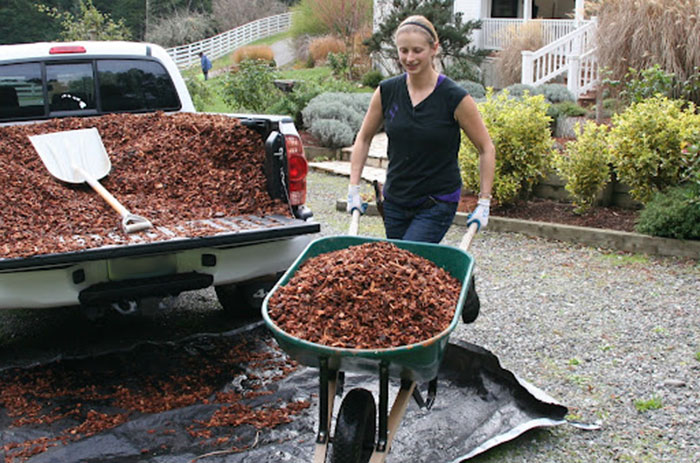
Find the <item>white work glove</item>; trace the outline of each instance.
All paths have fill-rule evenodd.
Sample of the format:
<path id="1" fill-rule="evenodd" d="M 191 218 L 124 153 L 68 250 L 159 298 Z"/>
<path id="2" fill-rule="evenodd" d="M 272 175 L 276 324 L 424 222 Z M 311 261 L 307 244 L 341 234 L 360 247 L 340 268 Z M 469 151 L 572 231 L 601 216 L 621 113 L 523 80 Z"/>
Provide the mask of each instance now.
<path id="1" fill-rule="evenodd" d="M 360 185 L 354 185 L 350 184 L 348 187 L 348 193 L 346 209 L 347 213 L 352 213 L 353 209 L 358 209 L 362 215 L 364 213 L 367 207 L 366 203 L 363 204 L 360 195 Z"/>
<path id="2" fill-rule="evenodd" d="M 480 198 L 477 203 L 477 205 L 473 212 L 468 215 L 467 224 L 467 228 L 473 223 L 477 223 L 477 230 L 484 228 L 488 224 L 488 220 L 490 209 L 490 199 Z"/>

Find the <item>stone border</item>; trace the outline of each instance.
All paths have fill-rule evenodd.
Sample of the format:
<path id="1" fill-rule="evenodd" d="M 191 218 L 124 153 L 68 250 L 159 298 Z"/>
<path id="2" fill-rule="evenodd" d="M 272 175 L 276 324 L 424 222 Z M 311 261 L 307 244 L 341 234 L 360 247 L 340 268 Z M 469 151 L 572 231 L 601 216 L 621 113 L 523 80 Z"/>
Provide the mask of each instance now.
<path id="1" fill-rule="evenodd" d="M 598 248 L 604 248 L 634 253 L 674 257 L 689 258 L 700 260 L 700 241 L 693 241 L 654 237 L 635 233 L 614 231 L 613 230 L 574 226 L 491 216 L 488 225 L 488 231 L 521 233 L 530 236 L 581 244 Z M 454 220 L 455 224 L 466 225 L 468 213 L 458 212 Z M 375 204 L 370 204 L 366 212 L 367 215 L 379 215 Z M 346 200 L 337 200 L 336 205 L 336 210 L 346 210 Z"/>

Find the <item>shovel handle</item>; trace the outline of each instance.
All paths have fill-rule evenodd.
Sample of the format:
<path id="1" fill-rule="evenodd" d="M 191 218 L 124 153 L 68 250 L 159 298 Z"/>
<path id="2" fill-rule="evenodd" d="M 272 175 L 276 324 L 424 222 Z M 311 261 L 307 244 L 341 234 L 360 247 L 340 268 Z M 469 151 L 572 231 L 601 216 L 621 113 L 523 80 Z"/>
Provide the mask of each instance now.
<path id="1" fill-rule="evenodd" d="M 122 228 L 127 233 L 131 233 L 153 227 L 150 221 L 140 216 L 131 213 L 105 188 L 88 172 L 79 166 L 73 165 L 73 168 L 109 205 L 117 211 L 122 218 Z"/>

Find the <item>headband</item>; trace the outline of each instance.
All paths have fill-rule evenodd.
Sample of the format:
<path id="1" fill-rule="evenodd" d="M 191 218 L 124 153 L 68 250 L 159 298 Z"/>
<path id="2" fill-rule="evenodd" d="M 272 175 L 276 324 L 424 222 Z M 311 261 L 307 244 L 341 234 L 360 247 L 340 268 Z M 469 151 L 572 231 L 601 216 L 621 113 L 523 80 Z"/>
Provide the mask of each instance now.
<path id="1" fill-rule="evenodd" d="M 430 37 L 434 40 L 438 40 L 434 32 L 426 25 L 422 23 L 415 21 L 408 21 L 403 23 L 402 23 L 399 28 L 408 25 L 414 25 L 420 27 L 429 33 Z"/>

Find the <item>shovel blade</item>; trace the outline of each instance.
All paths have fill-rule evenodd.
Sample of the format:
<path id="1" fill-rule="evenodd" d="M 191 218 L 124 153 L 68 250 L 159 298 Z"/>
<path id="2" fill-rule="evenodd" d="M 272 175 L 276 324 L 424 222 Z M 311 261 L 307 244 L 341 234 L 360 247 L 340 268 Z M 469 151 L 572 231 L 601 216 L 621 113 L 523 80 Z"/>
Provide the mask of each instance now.
<path id="1" fill-rule="evenodd" d="M 100 179 L 108 174 L 111 168 L 111 163 L 97 128 L 89 128 L 29 136 L 30 140 L 50 174 L 62 181 L 70 183 L 85 183 L 85 178 L 76 171 L 75 167 L 80 167 L 96 179 Z"/>

